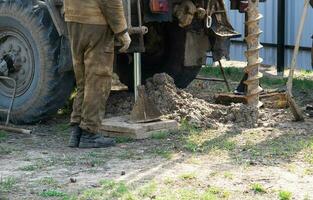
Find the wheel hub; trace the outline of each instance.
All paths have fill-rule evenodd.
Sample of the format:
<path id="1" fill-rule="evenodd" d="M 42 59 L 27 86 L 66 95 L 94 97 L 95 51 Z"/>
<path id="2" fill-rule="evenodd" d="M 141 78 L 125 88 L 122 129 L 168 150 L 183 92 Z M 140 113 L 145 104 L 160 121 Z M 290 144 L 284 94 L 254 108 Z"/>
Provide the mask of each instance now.
<path id="1" fill-rule="evenodd" d="M 10 31 L 0 32 L 0 74 L 14 79 L 17 84 L 17 91 L 16 96 L 20 96 L 24 94 L 30 86 L 33 80 L 34 76 L 34 70 L 35 68 L 34 63 L 33 52 L 31 47 L 27 39 L 22 34 L 15 30 Z M 7 96 L 11 96 L 14 88 L 13 83 L 9 81 L 4 80 L 0 80 L 0 93 Z"/>

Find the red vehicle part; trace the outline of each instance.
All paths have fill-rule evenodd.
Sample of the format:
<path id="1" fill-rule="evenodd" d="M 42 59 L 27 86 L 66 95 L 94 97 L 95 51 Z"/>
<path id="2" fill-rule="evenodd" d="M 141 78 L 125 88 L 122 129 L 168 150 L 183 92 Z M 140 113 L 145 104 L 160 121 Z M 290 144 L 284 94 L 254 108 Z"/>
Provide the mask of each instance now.
<path id="1" fill-rule="evenodd" d="M 152 13 L 165 13 L 169 12 L 169 4 L 168 0 L 150 0 L 150 9 Z"/>

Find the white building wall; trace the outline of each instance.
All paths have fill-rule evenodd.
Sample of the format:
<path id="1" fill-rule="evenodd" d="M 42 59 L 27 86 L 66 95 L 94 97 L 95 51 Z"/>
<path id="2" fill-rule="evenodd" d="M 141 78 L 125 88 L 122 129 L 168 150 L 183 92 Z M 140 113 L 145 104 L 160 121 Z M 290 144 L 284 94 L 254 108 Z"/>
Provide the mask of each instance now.
<path id="1" fill-rule="evenodd" d="M 264 3 L 260 3 L 260 11 L 264 16 L 260 24 L 263 33 L 260 38 L 261 42 L 266 43 L 277 44 L 277 0 L 268 0 Z M 286 34 L 286 39 L 285 44 L 293 46 L 295 42 L 296 35 L 300 20 L 303 10 L 304 0 L 286 0 L 286 22 L 285 20 L 286 28 L 285 32 Z M 313 10 L 310 6 L 308 16 L 306 20 L 303 35 L 301 42 L 301 47 L 312 48 L 312 41 L 311 37 L 313 34 Z M 232 24 L 236 30 L 244 35 L 244 14 L 240 13 L 237 11 L 230 10 L 229 0 L 224 0 L 229 10 L 229 17 Z M 275 47 L 266 47 L 260 52 L 265 64 L 276 65 L 277 61 L 277 52 Z M 234 43 L 233 41 L 231 48 L 231 59 L 245 61 L 244 52 L 246 48 L 245 43 Z M 299 54 L 298 63 L 299 68 L 306 69 L 311 69 L 311 55 L 310 50 L 301 50 Z M 292 57 L 292 49 L 286 48 L 285 56 L 285 60 L 286 66 L 290 65 Z M 234 40 L 243 41 L 243 36 Z"/>

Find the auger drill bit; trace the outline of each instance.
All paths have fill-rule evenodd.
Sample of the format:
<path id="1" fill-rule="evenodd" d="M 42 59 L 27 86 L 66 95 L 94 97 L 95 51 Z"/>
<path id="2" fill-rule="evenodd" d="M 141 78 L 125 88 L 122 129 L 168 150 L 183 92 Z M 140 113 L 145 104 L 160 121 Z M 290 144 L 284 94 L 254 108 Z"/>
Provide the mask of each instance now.
<path id="1" fill-rule="evenodd" d="M 263 60 L 261 59 L 259 54 L 260 50 L 263 46 L 259 43 L 259 37 L 262 32 L 260 29 L 259 24 L 260 19 L 264 17 L 259 13 L 259 0 L 249 0 L 248 9 L 247 11 L 248 19 L 246 22 L 247 30 L 247 37 L 245 38 L 247 45 L 247 50 L 245 53 L 248 62 L 247 67 L 243 70 L 247 75 L 247 80 L 244 82 L 246 86 L 245 94 L 247 98 L 249 105 L 257 107 L 261 105 L 261 103 L 259 100 L 259 94 L 264 90 L 260 87 L 259 80 L 262 76 L 262 73 L 259 72 L 259 68 Z"/>

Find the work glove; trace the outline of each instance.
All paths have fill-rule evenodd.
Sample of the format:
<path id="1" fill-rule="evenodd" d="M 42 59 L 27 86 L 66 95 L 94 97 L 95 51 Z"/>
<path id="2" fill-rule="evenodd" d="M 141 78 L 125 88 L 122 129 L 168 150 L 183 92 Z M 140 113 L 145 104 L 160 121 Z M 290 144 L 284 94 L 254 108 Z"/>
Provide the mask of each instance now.
<path id="1" fill-rule="evenodd" d="M 122 47 L 119 50 L 119 52 L 124 53 L 127 51 L 131 43 L 131 39 L 129 34 L 130 33 L 127 32 L 123 33 L 117 36 L 118 41 L 120 42 Z"/>

